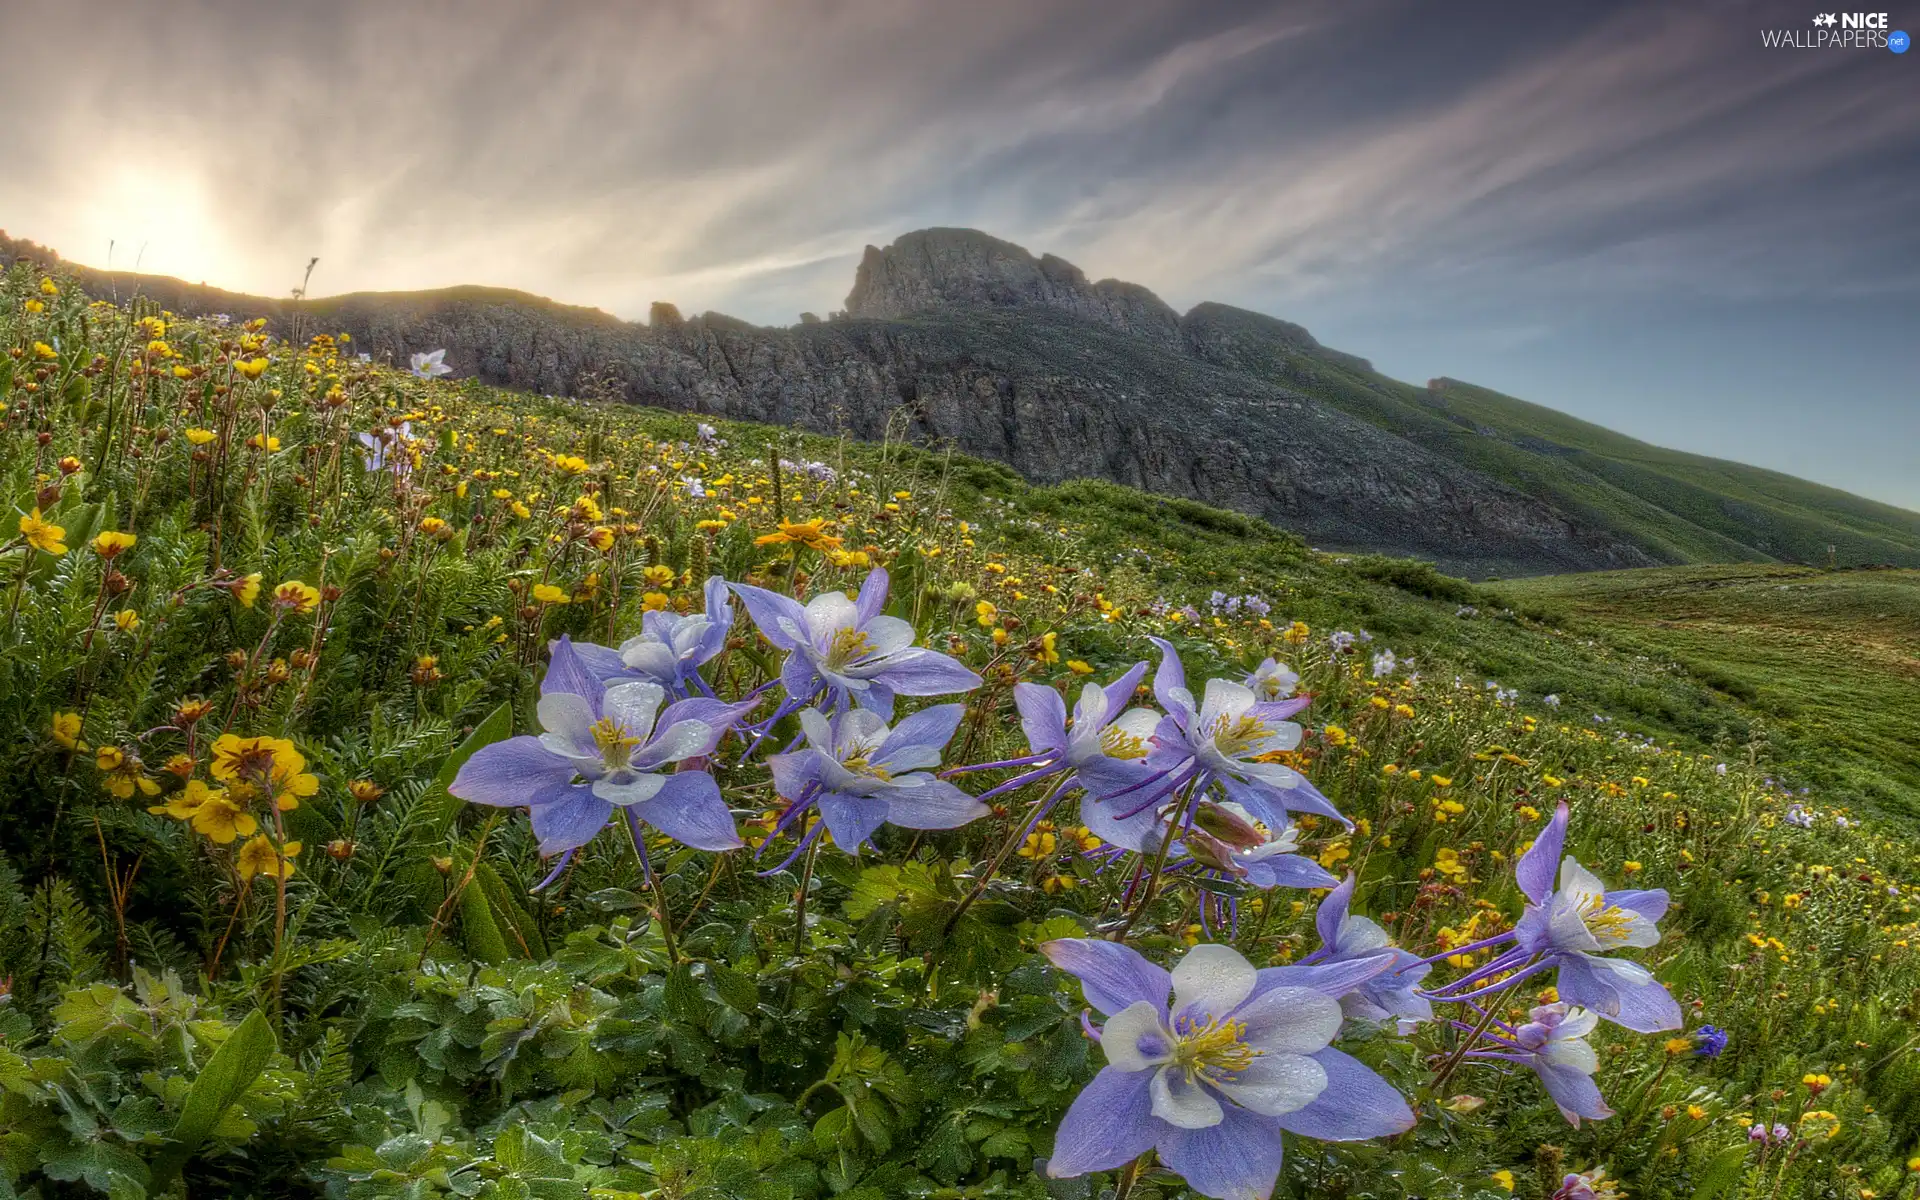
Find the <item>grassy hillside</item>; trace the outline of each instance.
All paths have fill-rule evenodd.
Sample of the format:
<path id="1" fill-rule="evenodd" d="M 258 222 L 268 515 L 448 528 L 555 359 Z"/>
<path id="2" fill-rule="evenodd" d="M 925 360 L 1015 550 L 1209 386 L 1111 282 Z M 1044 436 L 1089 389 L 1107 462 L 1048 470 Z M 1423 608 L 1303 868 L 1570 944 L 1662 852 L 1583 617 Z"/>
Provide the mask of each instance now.
<path id="1" fill-rule="evenodd" d="M 1498 587 L 1518 605 L 1552 614 L 1567 628 L 1672 666 L 1748 714 L 1747 734 L 1776 764 L 1789 765 L 1797 783 L 1819 793 L 1911 818 L 1920 816 L 1920 572 L 1897 570 L 1828 571 L 1775 566 L 1725 566 L 1604 573 L 1524 581 Z"/>
<path id="2" fill-rule="evenodd" d="M 898 414 L 912 417 L 923 434 L 956 439 L 964 450 L 1016 463 L 1035 479 L 1080 475 L 1114 479 L 1264 515 L 1306 532 L 1319 544 L 1417 555 L 1477 577 L 1671 563 L 1756 562 L 1920 567 L 1920 515 L 1769 471 L 1659 448 L 1536 405 L 1453 380 L 1422 388 L 1379 376 L 1365 360 L 1322 347 L 1300 326 L 1219 304 L 1201 304 L 1172 326 L 1118 326 L 1017 296 L 986 302 L 971 294 L 891 321 L 836 321 L 776 331 L 712 314 L 685 323 L 665 304 L 646 326 L 516 293 L 477 288 L 335 297 L 307 302 L 242 296 L 164 278 L 75 270 L 90 290 L 122 302 L 136 295 L 183 313 L 270 317 L 275 333 L 301 341 L 316 327 L 354 332 L 365 348 L 403 361 L 409 350 L 446 347 L 457 371 L 532 392 L 625 398 L 831 431 L 850 426 L 875 436 Z M 49 259 L 50 251 L 0 235 L 0 265 L 15 256 Z M 938 231 L 949 240 L 988 242 L 1026 258 L 1025 252 L 969 231 Z M 1345 491 L 1325 486 L 1326 478 L 1363 481 Z M 1340 411 L 1299 404 L 1301 393 Z M 1171 411 L 1183 420 L 1156 426 Z"/>
<path id="3" fill-rule="evenodd" d="M 1346 356 L 1320 350 L 1298 327 L 1243 311 L 1209 305 L 1188 318 L 1206 356 L 1278 380 L 1534 496 L 1667 562 L 1783 561 L 1820 565 L 1835 563 L 1920 565 L 1920 515 L 1764 469 L 1657 447 L 1541 406 L 1458 381 L 1442 380 L 1424 389 L 1379 375 Z"/>
<path id="4" fill-rule="evenodd" d="M 1345 1019 L 1311 994 L 1286 998 L 1355 1062 L 1339 1089 L 1299 1066 L 1300 1090 L 1377 1122 L 1407 1104 L 1412 1128 L 1335 1141 L 1324 1123 L 1235 1143 L 1276 1170 L 1275 1196 L 1484 1200 L 1581 1196 L 1602 1170 L 1636 1200 L 1825 1200 L 1910 1193 L 1920 1141 L 1914 845 L 1878 819 L 1765 781 L 1787 766 L 1750 703 L 1601 625 L 1576 630 L 1565 599 L 1501 598 L 1408 561 L 1322 555 L 1251 518 L 1097 483 L 1033 489 L 994 464 L 625 407 L 551 401 L 366 366 L 331 335 L 300 343 L 91 303 L 68 283 L 17 270 L 0 280 L 0 596 L 0 1197 L 280 1196 L 716 1200 L 1180 1199 L 1194 1194 L 1171 1165 L 1108 1132 L 1056 1138 L 1070 1107 L 1119 1051 L 1090 1040 L 1081 1016 L 1103 993 L 1053 965 L 1040 947 L 1064 938 L 1116 941 L 1162 966 L 1225 945 L 1259 968 L 1295 964 L 1320 950 L 1325 887 L 1264 888 L 1247 872 L 1100 842 L 1083 791 L 1012 786 L 958 827 L 917 828 L 900 809 L 859 848 L 769 754 L 808 746 L 792 713 L 678 760 L 675 791 L 711 778 L 726 834 L 622 792 L 646 821 L 543 856 L 535 833 L 556 800 L 476 792 L 463 772 L 501 756 L 507 737 L 568 729 L 575 697 L 607 716 L 553 787 L 636 762 L 635 704 L 570 670 L 556 639 L 617 646 L 668 619 L 731 616 L 690 686 L 776 710 L 791 631 L 702 586 L 712 576 L 826 604 L 890 571 L 882 625 L 831 640 L 824 662 L 903 636 L 978 673 L 980 686 L 899 702 L 895 728 L 957 722 L 939 750 L 943 768 L 1027 757 L 1015 685 L 1078 696 L 1174 643 L 1197 694 L 1278 657 L 1300 672 L 1299 741 L 1258 757 L 1301 773 L 1353 824 L 1284 812 L 1261 830 L 1203 809 L 1225 837 L 1298 837 L 1298 859 L 1353 878 L 1352 908 L 1433 967 L 1426 988 L 1470 978 L 1524 913 L 1513 865 L 1566 803 L 1570 852 L 1612 885 L 1671 891 L 1654 944 L 1627 950 L 1679 1004 L 1676 1028 L 1594 1030 L 1592 1073 L 1613 1114 L 1570 1125 L 1523 1062 L 1461 1055 L 1559 1000 L 1568 972 L 1496 978 L 1480 1009 L 1436 999 L 1459 1022 Z M 915 762 L 864 742 L 834 751 L 859 788 L 895 783 Z M 1197 1065 L 1234 1072 L 1245 1023 L 1219 1022 Z M 1050 1181 L 1035 1164 L 1120 1147 L 1110 1170 Z M 1013 781 L 1029 763 L 954 776 L 970 796 Z M 1839 687 L 1807 700 L 1840 722 L 1861 703 Z M 1876 698 L 1911 715 L 1911 692 Z"/>

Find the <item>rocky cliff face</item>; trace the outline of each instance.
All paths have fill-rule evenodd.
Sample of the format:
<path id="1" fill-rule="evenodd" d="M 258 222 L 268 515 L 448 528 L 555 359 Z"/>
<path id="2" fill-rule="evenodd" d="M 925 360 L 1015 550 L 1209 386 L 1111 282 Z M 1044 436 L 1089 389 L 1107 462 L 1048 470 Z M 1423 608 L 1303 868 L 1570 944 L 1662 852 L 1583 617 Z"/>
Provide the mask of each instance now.
<path id="1" fill-rule="evenodd" d="M 645 326 L 511 292 L 471 288 L 422 293 L 352 295 L 294 305 L 162 280 L 75 270 L 89 289 L 102 296 L 140 292 L 175 312 L 268 316 L 282 332 L 347 331 L 364 351 L 402 363 L 411 352 L 443 348 L 456 373 L 508 388 L 558 395 L 576 394 L 591 375 L 634 403 L 872 439 L 903 420 L 914 437 L 1008 464 L 1039 483 L 1096 477 L 1248 512 L 1299 532 L 1318 545 L 1424 557 L 1465 575 L 1514 574 L 1648 565 L 1647 554 L 1542 502 L 1308 396 L 1315 360 L 1338 366 L 1365 362 L 1322 349 L 1303 328 L 1225 306 L 1204 304 L 1183 319 L 1145 288 L 1114 281 L 1089 282 L 1077 267 L 968 230 L 926 230 L 865 253 L 843 318 L 784 329 L 757 327 L 716 314 L 688 319 L 662 304 Z M 24 251 L 0 237 L 0 260 Z"/>
<path id="2" fill-rule="evenodd" d="M 992 308 L 1048 308 L 1144 337 L 1171 348 L 1181 345 L 1180 316 L 1146 287 L 1116 280 L 1089 282 L 1079 268 L 1051 254 L 1036 258 L 1023 248 L 976 231 L 961 229 L 929 229 L 906 234 L 885 249 L 867 246 L 846 304 L 846 315 L 853 318 L 894 319 L 937 310 Z"/>

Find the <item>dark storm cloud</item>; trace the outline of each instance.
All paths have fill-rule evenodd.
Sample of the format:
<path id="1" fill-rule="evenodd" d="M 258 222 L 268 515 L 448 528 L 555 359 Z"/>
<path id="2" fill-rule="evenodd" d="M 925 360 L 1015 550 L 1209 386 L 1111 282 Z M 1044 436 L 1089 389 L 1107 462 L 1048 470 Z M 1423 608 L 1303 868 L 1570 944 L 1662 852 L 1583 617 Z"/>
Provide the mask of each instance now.
<path id="1" fill-rule="evenodd" d="M 1178 305 L 1215 297 L 1305 320 L 1408 374 L 1489 372 L 1506 386 L 1560 385 L 1542 398 L 1656 438 L 1692 436 L 1656 403 L 1643 421 L 1604 389 L 1647 384 L 1591 371 L 1571 381 L 1529 367 L 1523 350 L 1584 362 L 1656 308 L 1671 330 L 1715 331 L 1731 395 L 1774 404 L 1789 427 L 1793 398 L 1745 370 L 1740 305 L 1800 313 L 1808 329 L 1866 302 L 1871 322 L 1915 316 L 1920 280 L 1919 54 L 1762 50 L 1761 28 L 1809 28 L 1806 4 L 1213 3 L 1190 0 L 752 0 L 687 3 L 112 3 L 18 0 L 0 8 L 8 118 L 0 127 L 0 225 L 87 261 L 128 261 L 233 287 L 277 293 L 318 253 L 317 292 L 494 282 L 635 315 L 656 297 L 775 322 L 839 305 L 861 246 L 925 224 L 968 224 L 1159 290 Z M 1790 429 L 1749 456 L 1869 490 Z M 1835 377 L 1896 419 L 1907 376 L 1852 366 Z M 1878 492 L 1920 504 L 1890 460 Z"/>

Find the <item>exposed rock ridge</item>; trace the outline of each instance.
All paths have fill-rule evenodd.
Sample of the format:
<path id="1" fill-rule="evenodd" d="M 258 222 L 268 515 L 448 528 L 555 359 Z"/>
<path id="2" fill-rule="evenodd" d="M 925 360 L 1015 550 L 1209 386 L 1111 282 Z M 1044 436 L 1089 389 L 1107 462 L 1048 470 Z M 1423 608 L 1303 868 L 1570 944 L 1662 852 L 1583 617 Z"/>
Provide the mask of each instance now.
<path id="1" fill-rule="evenodd" d="M 946 308 L 995 308 L 1048 307 L 1172 346 L 1180 344 L 1180 318 L 1174 310 L 1144 286 L 1111 279 L 1091 283 L 1077 266 L 1049 253 L 1037 258 L 1023 248 L 971 229 L 933 228 L 906 234 L 884 249 L 867 245 L 846 304 L 847 316 L 890 319 Z"/>
<path id="2" fill-rule="evenodd" d="M 866 253 L 843 319 L 776 330 L 713 314 L 683 319 L 671 305 L 656 306 L 650 326 L 492 288 L 360 294 L 304 302 L 249 297 L 164 279 L 71 269 L 98 296 L 141 294 L 176 312 L 268 316 L 280 333 L 346 330 L 360 349 L 399 364 L 412 352 L 444 348 L 455 373 L 509 388 L 561 396 L 604 387 L 635 403 L 877 440 L 904 409 L 913 436 L 1008 464 L 1038 483 L 1097 477 L 1263 516 L 1322 545 L 1424 557 L 1465 575 L 1515 574 L 1649 565 L 1654 560 L 1634 546 L 1493 479 L 1304 394 L 1313 374 L 1337 362 L 1301 327 L 1222 305 L 1202 305 L 1182 319 L 1146 289 L 1111 281 L 1091 283 L 1073 266 L 970 231 L 930 230 Z M 0 260 L 36 251 L 0 238 Z"/>

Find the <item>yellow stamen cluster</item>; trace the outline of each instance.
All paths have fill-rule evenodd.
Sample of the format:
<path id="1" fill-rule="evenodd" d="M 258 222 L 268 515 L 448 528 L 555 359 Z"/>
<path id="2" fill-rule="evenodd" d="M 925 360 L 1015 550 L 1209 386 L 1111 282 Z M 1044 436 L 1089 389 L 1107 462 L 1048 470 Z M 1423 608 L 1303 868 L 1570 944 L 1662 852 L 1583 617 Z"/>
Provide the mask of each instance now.
<path id="1" fill-rule="evenodd" d="M 1272 735 L 1272 729 L 1250 713 L 1236 719 L 1223 716 L 1216 719 L 1210 733 L 1214 745 L 1223 755 L 1234 757 L 1244 753 Z"/>
<path id="2" fill-rule="evenodd" d="M 1261 1052 L 1244 1042 L 1245 1026 L 1243 1022 L 1210 1018 L 1202 1025 L 1187 1017 L 1176 1019 L 1172 1065 L 1184 1073 L 1190 1083 L 1203 1078 L 1213 1080 L 1232 1076 L 1249 1068 Z"/>
<path id="3" fill-rule="evenodd" d="M 1583 922 L 1591 934 L 1603 943 L 1623 941 L 1632 925 L 1633 914 L 1616 906 L 1611 906 L 1606 903 L 1604 896 L 1593 896 L 1586 904 L 1581 915 Z"/>
<path id="4" fill-rule="evenodd" d="M 591 726 L 592 736 L 606 766 L 610 769 L 626 768 L 630 763 L 632 749 L 643 741 L 643 737 L 630 733 L 612 718 L 604 717 Z"/>
<path id="5" fill-rule="evenodd" d="M 831 640 L 826 658 L 826 666 L 830 669 L 839 670 L 871 653 L 874 648 L 869 635 L 860 629 L 846 628 L 835 632 Z"/>

